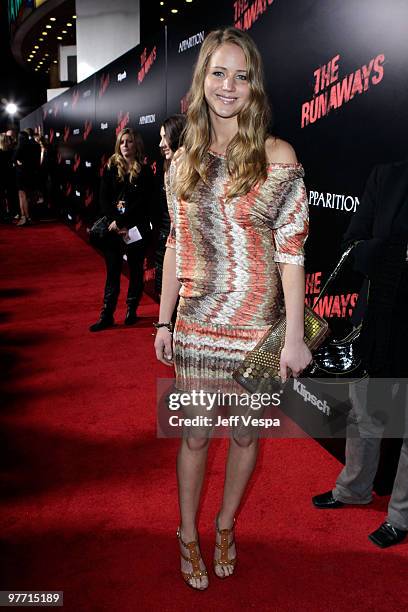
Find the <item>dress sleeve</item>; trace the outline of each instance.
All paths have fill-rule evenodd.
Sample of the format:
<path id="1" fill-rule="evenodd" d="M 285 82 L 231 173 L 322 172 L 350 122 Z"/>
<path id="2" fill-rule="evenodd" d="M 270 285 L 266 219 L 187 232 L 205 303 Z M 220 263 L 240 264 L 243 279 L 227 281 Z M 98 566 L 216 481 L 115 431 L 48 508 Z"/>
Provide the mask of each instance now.
<path id="1" fill-rule="evenodd" d="M 165 184 L 167 203 L 170 219 L 170 231 L 167 239 L 166 246 L 168 248 L 176 248 L 176 237 L 175 218 L 175 214 L 176 196 L 174 193 L 173 189 L 175 170 L 176 170 L 174 162 L 172 162 L 166 174 L 165 180 Z"/>
<path id="2" fill-rule="evenodd" d="M 306 190 L 302 176 L 292 176 L 281 182 L 279 192 L 278 205 L 275 211 L 274 219 L 271 225 L 274 233 L 275 249 L 275 261 L 281 263 L 286 263 L 304 266 L 304 244 L 308 236 L 309 218 L 308 200 Z"/>

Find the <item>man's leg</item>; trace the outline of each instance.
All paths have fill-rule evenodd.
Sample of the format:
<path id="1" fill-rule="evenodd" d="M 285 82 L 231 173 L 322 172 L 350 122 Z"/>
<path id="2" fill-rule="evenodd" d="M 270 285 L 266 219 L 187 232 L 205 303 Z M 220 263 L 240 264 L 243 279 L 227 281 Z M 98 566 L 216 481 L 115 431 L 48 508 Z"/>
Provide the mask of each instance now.
<path id="1" fill-rule="evenodd" d="M 405 438 L 402 445 L 398 468 L 388 509 L 388 515 L 386 521 L 388 522 L 398 529 L 408 531 L 408 438 Z"/>
<path id="2" fill-rule="evenodd" d="M 350 398 L 352 405 L 347 421 L 346 464 L 337 479 L 335 488 L 331 491 L 312 497 L 313 504 L 319 509 L 335 509 L 347 504 L 366 504 L 371 502 L 373 482 L 377 471 L 380 456 L 381 440 L 384 428 L 384 419 L 379 417 L 385 414 L 384 407 L 388 408 L 391 400 L 387 396 L 387 392 L 374 381 L 368 378 L 350 385 Z M 368 403 L 372 404 L 368 411 Z"/>
<path id="3" fill-rule="evenodd" d="M 342 502 L 352 504 L 366 504 L 371 501 L 373 484 L 378 467 L 380 457 L 381 441 L 384 426 L 382 422 L 369 415 L 367 410 L 369 385 L 373 384 L 373 380 L 365 379 L 350 386 L 350 398 L 353 406 L 348 417 L 346 449 L 346 461 L 344 467 L 336 481 L 336 485 L 332 492 L 335 499 Z"/>
<path id="4" fill-rule="evenodd" d="M 398 468 L 388 509 L 388 515 L 385 521 L 381 524 L 379 528 L 369 535 L 369 538 L 373 543 L 382 548 L 387 548 L 397 544 L 405 540 L 408 534 L 408 440 L 406 437 L 403 441 Z"/>

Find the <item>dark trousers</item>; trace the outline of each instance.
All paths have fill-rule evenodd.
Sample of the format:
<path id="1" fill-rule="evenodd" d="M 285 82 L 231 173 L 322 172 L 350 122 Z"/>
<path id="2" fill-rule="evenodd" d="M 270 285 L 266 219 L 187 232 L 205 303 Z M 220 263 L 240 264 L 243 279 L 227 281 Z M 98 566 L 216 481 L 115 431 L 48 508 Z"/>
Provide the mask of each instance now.
<path id="1" fill-rule="evenodd" d="M 127 303 L 136 309 L 140 301 L 143 290 L 143 266 L 146 249 L 146 243 L 144 240 L 138 241 L 129 245 L 125 245 L 120 237 L 114 234 L 104 250 L 104 255 L 107 275 L 104 294 L 104 305 L 113 312 L 116 307 L 120 291 L 120 285 L 123 260 L 123 255 L 126 254 L 129 271 L 129 283 L 127 297 Z"/>

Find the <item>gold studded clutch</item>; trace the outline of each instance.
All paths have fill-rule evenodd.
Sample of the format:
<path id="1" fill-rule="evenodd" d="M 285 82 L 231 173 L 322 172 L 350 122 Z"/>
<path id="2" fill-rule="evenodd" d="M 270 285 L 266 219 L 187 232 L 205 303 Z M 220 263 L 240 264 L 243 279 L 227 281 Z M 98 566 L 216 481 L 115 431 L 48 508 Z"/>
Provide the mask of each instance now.
<path id="1" fill-rule="evenodd" d="M 267 332 L 251 352 L 247 354 L 243 362 L 233 373 L 233 378 L 250 393 L 265 393 L 281 387 L 280 370 L 280 356 L 284 344 L 286 329 L 286 317 L 282 316 Z M 317 349 L 329 334 L 328 323 L 311 309 L 305 305 L 304 328 L 304 341 L 311 351 Z"/>

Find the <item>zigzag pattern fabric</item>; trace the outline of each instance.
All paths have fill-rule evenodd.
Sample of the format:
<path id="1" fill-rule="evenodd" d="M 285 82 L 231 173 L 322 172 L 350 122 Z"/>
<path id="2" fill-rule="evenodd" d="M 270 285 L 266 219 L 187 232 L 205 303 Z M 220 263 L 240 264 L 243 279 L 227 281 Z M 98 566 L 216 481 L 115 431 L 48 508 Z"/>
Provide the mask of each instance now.
<path id="1" fill-rule="evenodd" d="M 267 179 L 261 184 L 257 184 L 247 195 L 226 199 L 226 193 L 229 177 L 225 157 L 209 151 L 207 180 L 199 182 L 192 197 L 186 202 L 176 197 L 172 188 L 176 170 L 174 163 L 170 167 L 166 186 L 171 225 L 167 246 L 176 249 L 176 274 L 181 284 L 178 314 L 174 336 L 174 347 L 177 388 L 196 388 L 200 381 L 206 387 L 231 380 L 231 373 L 282 313 L 283 299 L 278 262 L 304 265 L 304 245 L 308 231 L 308 205 L 301 164 L 269 164 Z"/>

